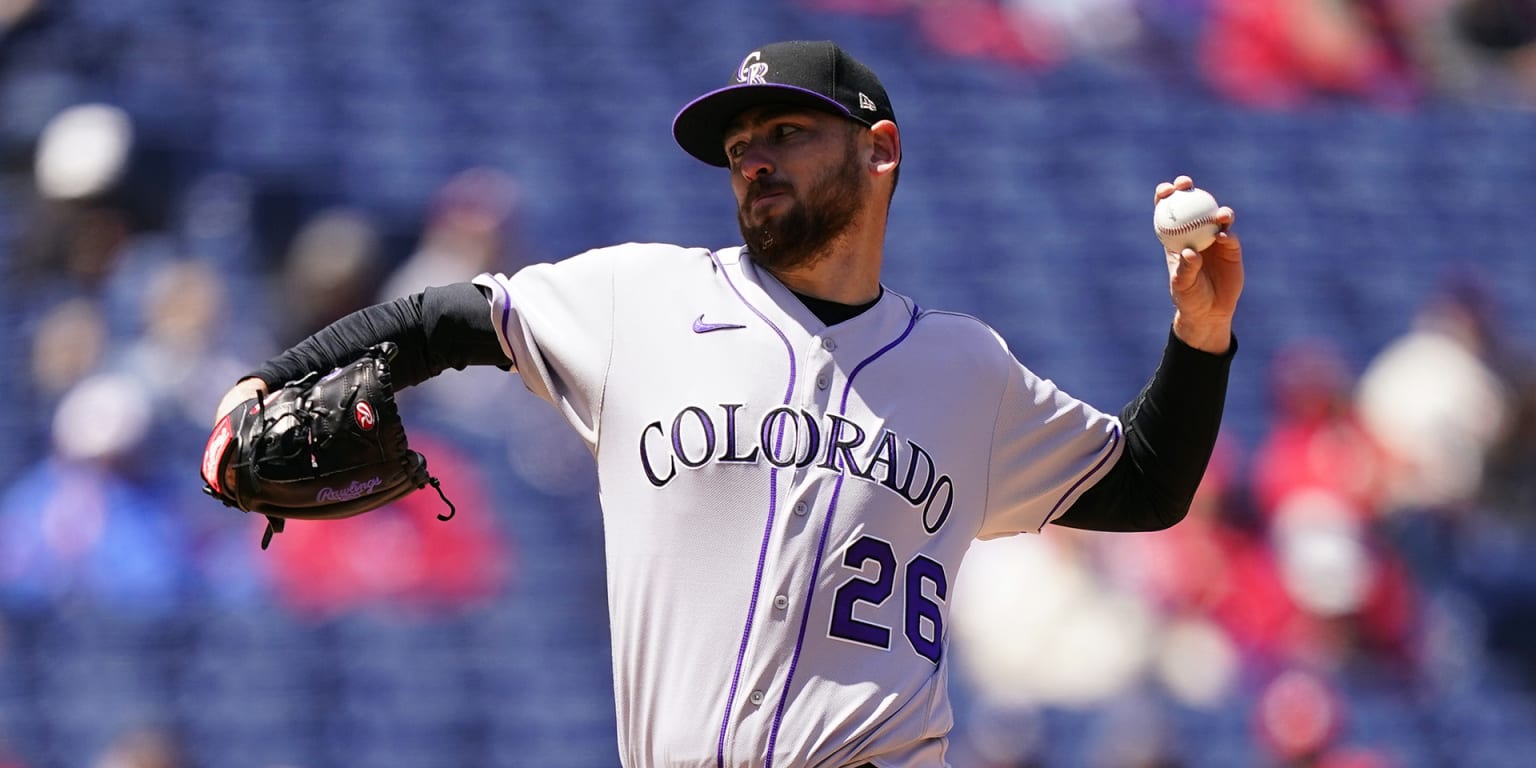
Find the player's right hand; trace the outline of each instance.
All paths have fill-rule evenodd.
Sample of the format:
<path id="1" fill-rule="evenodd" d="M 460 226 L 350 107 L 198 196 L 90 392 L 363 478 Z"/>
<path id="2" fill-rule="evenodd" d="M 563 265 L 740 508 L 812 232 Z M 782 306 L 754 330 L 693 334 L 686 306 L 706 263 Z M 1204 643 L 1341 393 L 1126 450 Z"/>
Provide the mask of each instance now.
<path id="1" fill-rule="evenodd" d="M 241 380 L 222 397 L 214 417 L 214 426 L 225 415 L 242 403 L 253 398 L 264 397 L 267 392 L 266 384 L 260 379 L 254 377 Z"/>
<path id="2" fill-rule="evenodd" d="M 1186 345 L 1214 354 L 1224 354 L 1230 346 L 1233 317 L 1244 283 L 1242 248 L 1237 236 L 1231 229 L 1236 215 L 1231 208 L 1222 206 L 1214 217 L 1221 229 L 1212 245 L 1199 253 L 1190 247 L 1177 254 L 1165 250 L 1169 277 L 1168 288 L 1176 311 L 1172 330 Z M 1189 176 L 1181 175 L 1172 182 L 1159 183 L 1154 192 L 1154 205 L 1177 189 L 1192 189 L 1195 183 Z"/>

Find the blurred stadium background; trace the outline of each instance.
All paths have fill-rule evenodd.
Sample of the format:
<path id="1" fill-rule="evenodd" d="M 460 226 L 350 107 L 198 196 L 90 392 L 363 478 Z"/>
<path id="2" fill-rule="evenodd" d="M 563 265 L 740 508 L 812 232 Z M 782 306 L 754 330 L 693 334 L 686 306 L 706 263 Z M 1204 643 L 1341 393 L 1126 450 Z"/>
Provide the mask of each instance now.
<path id="1" fill-rule="evenodd" d="M 413 437 L 461 508 L 456 520 L 438 524 L 431 494 L 352 522 L 292 527 L 262 554 L 259 524 L 203 498 L 195 467 L 219 395 L 241 372 L 347 311 L 409 291 L 633 239 L 720 246 L 737 242 L 725 180 L 675 149 L 668 132 L 673 112 L 757 44 L 783 38 L 835 38 L 883 75 L 902 123 L 907 168 L 892 218 L 888 283 L 930 305 L 972 312 L 994 324 L 1026 364 L 1107 410 L 1132 397 L 1158 358 L 1170 316 L 1149 216 L 1154 183 L 1185 172 L 1237 209 L 1250 265 L 1223 442 L 1191 519 L 1159 536 L 1080 535 L 1064 530 L 977 547 L 953 598 L 954 766 L 1520 766 L 1536 753 L 1536 454 L 1536 257 L 1536 9 L 1520 0 L 519 0 L 0 0 L 0 542 L 0 766 L 7 768 L 615 766 L 601 543 L 590 457 L 513 377 L 481 370 L 446 376 L 401 395 Z"/>

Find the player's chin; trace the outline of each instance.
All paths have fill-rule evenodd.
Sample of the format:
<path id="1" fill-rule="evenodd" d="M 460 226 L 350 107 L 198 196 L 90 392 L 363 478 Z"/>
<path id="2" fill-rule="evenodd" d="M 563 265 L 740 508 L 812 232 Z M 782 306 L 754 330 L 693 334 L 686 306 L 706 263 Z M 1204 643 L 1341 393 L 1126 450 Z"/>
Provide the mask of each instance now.
<path id="1" fill-rule="evenodd" d="M 741 212 L 738 218 L 741 224 L 749 229 L 756 230 L 765 229 L 776 218 L 776 214 L 771 210 L 753 209 Z"/>

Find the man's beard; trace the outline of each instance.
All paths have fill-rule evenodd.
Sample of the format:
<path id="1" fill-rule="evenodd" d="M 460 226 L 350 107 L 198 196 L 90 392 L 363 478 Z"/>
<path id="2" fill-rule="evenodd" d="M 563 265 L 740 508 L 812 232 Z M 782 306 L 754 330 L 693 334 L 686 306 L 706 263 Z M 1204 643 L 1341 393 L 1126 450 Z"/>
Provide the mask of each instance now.
<path id="1" fill-rule="evenodd" d="M 788 210 L 753 226 L 748 223 L 747 212 L 758 197 L 771 191 L 794 192 L 787 184 L 753 182 L 749 187 L 744 203 L 738 207 L 738 222 L 741 233 L 755 261 L 771 271 L 782 271 L 811 264 L 823 256 L 825 247 L 848 230 L 864 203 L 869 182 L 856 153 L 850 149 L 844 162 L 813 182 L 800 200 L 792 199 Z"/>

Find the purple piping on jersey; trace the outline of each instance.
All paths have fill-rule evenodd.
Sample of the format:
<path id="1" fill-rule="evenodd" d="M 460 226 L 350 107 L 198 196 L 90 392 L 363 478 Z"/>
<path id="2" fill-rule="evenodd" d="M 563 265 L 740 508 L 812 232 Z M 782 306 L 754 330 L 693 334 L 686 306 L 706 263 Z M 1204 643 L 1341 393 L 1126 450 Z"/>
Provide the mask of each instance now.
<path id="1" fill-rule="evenodd" d="M 1094 476 L 1114 454 L 1114 450 L 1121 438 L 1121 428 L 1117 425 L 1112 433 L 1108 449 L 1098 462 L 1087 472 L 1082 475 L 1063 495 L 1054 506 L 1037 531 L 1043 530 L 1044 526 L 1057 516 L 1066 500 L 1081 486 L 1090 478 Z"/>
<path id="2" fill-rule="evenodd" d="M 766 556 L 777 508 L 777 481 L 778 467 L 770 471 L 770 489 L 768 509 L 750 600 L 717 742 L 717 767 L 724 768 L 724 746 L 743 665 L 753 626 L 753 617 L 759 596 Z M 792 400 L 796 379 L 796 361 L 793 348 L 784 332 L 746 298 L 735 284 L 715 253 L 711 251 L 711 259 L 733 292 L 742 303 L 778 335 L 785 348 L 789 363 L 789 376 L 782 404 L 787 406 Z M 781 448 L 786 426 L 781 423 L 775 441 L 775 453 Z"/>
<path id="3" fill-rule="evenodd" d="M 777 705 L 769 739 L 764 768 L 773 768 L 773 755 L 789 692 L 803 646 L 811 606 L 814 598 L 816 577 L 820 572 L 832 522 L 846 474 L 838 473 L 820 535 L 817 552 L 811 572 L 812 576 L 803 605 L 799 633 L 782 692 Z M 846 408 L 853 381 L 862 369 L 898 345 L 910 335 L 920 314 L 920 309 L 914 305 L 906 328 L 897 338 L 857 365 L 848 376 L 839 406 L 839 416 L 846 416 Z"/>
<path id="4" fill-rule="evenodd" d="M 503 305 L 500 322 L 502 334 L 502 338 L 506 345 L 508 350 L 511 350 L 512 344 L 509 333 L 509 327 L 510 309 L 512 305 L 510 294 L 505 285 L 503 280 L 494 280 L 492 281 L 496 288 L 503 296 Z"/>

